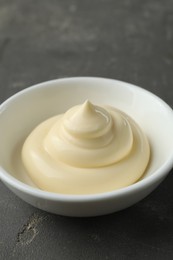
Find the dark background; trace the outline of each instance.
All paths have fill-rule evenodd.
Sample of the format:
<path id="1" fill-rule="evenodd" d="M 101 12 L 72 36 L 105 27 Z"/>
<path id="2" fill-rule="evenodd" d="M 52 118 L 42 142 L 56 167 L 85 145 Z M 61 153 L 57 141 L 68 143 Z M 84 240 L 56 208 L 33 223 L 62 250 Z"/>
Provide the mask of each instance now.
<path id="1" fill-rule="evenodd" d="M 33 84 L 52 79 L 71 76 L 97 76 L 113 78 L 133 83 L 151 91 L 166 101 L 173 108 L 173 0 L 147 0 L 143 1 L 137 0 L 89 0 L 85 1 L 79 0 L 34 0 L 0 0 L 0 101 L 2 102 L 15 93 Z M 15 259 L 19 260 L 32 259 L 88 260 L 129 259 L 173 259 L 173 177 L 171 173 L 164 182 L 148 197 L 134 206 L 123 211 L 106 216 L 91 218 L 71 218 L 53 215 L 36 209 L 17 198 L 0 182 L 0 259 Z"/>

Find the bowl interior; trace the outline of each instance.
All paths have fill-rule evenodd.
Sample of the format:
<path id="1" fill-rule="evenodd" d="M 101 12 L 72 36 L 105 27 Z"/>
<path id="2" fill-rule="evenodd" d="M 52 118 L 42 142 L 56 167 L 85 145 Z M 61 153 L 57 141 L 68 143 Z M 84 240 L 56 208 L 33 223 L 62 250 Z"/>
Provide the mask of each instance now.
<path id="1" fill-rule="evenodd" d="M 114 80 L 99 78 L 70 78 L 46 82 L 25 90 L 12 97 L 2 104 L 0 108 L 0 144 L 0 164 L 3 169 L 11 175 L 23 182 L 32 186 L 34 185 L 27 175 L 20 159 L 22 145 L 25 139 L 29 134 L 39 123 L 56 114 L 63 113 L 72 106 L 83 103 L 87 99 L 96 104 L 101 104 L 113 106 L 118 108 L 130 115 L 141 127 L 148 137 L 151 148 L 151 162 L 143 178 L 147 178 L 147 176 L 151 175 L 167 161 L 169 157 L 173 156 L 173 140 L 172 136 L 173 130 L 173 112 L 164 102 L 152 94 L 142 89 L 126 83 Z"/>

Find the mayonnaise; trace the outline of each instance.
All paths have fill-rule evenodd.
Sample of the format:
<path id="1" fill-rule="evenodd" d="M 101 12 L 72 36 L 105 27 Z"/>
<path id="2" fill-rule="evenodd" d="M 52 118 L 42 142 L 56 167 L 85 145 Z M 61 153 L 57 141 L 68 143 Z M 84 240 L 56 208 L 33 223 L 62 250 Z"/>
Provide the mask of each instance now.
<path id="1" fill-rule="evenodd" d="M 91 194 L 105 192 L 125 187 L 139 180 L 143 174 L 148 164 L 150 156 L 150 148 L 146 137 L 137 124 L 128 116 L 124 113 L 112 107 L 103 107 L 95 106 L 87 100 L 84 104 L 73 107 L 64 114 L 58 115 L 51 118 L 40 124 L 29 136 L 24 143 L 22 151 L 22 157 L 24 165 L 29 175 L 33 181 L 39 188 L 47 191 L 65 194 Z"/>

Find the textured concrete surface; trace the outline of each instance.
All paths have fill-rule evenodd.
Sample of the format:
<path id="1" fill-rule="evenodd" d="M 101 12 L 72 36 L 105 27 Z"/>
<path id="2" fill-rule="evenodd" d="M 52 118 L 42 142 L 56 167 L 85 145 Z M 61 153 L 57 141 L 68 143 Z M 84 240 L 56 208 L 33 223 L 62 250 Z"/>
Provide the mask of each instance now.
<path id="1" fill-rule="evenodd" d="M 51 79 L 69 76 L 80 76 L 84 75 L 110 77 L 133 83 L 151 91 L 165 100 L 173 108 L 173 0 L 147 0 L 143 1 L 131 0 L 89 0 L 85 1 L 77 0 L 48 0 L 27 1 L 19 0 L 0 0 L 0 103 L 15 93 L 35 83 Z M 38 210 L 23 202 L 10 192 L 4 185 L 0 182 L 0 259 L 4 260 L 9 259 L 25 260 L 36 259 L 85 260 L 120 259 L 163 259 L 168 260 L 173 258 L 173 178 L 171 173 L 160 187 L 144 200 L 129 209 L 103 217 L 79 219 L 69 218 L 52 215 Z"/>

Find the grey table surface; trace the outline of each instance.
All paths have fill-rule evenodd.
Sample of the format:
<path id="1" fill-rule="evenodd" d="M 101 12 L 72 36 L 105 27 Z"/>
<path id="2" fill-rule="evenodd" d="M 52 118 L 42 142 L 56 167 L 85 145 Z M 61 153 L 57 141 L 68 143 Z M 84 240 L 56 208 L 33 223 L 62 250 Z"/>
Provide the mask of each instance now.
<path id="1" fill-rule="evenodd" d="M 173 107 L 173 0 L 147 0 L 143 1 L 137 0 L 90 0 L 86 1 L 78 0 L 40 0 L 34 1 L 12 0 L 0 0 L 0 101 L 2 102 L 15 93 L 36 83 L 57 78 L 73 76 L 97 76 L 114 78 L 138 85 L 156 94 Z M 39 210 L 25 203 L 13 194 L 0 181 L 0 259 L 16 259 L 20 260 L 31 259 L 60 259 L 64 260 L 93 259 L 173 259 L 173 176 L 171 172 L 164 182 L 150 195 L 139 203 L 125 210 L 106 216 L 91 218 L 71 218 L 53 215 Z"/>

